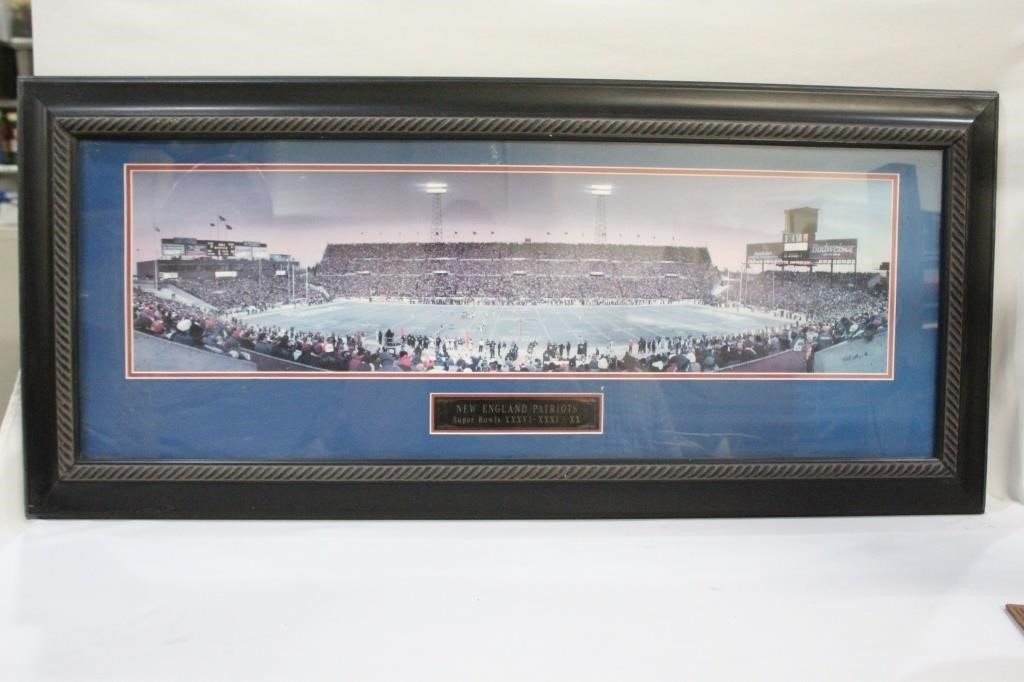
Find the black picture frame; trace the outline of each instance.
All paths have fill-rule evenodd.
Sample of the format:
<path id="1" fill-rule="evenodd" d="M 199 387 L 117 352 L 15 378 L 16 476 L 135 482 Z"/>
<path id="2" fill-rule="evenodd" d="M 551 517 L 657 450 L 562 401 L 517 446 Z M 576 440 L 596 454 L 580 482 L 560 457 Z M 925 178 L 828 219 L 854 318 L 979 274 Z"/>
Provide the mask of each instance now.
<path id="1" fill-rule="evenodd" d="M 984 505 L 992 304 L 997 102 L 996 93 L 767 85 L 559 80 L 242 78 L 104 79 L 30 78 L 20 81 L 22 355 L 27 515 L 42 518 L 535 518 L 782 516 L 950 513 L 981 513 Z M 941 338 L 935 458 L 924 460 L 800 460 L 687 462 L 554 460 L 549 462 L 225 463 L 85 463 L 78 460 L 75 233 L 76 147 L 89 139 L 325 139 L 477 139 L 695 142 L 939 150 L 943 152 Z"/>

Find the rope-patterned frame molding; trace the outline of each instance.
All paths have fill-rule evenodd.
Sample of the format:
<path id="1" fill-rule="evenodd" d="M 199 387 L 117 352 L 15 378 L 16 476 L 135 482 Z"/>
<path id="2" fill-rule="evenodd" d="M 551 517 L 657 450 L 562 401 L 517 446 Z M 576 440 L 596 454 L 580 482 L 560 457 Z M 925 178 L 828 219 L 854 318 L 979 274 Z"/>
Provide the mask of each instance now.
<path id="1" fill-rule="evenodd" d="M 57 447 L 59 479 L 68 481 L 339 482 L 711 481 L 716 480 L 934 478 L 953 478 L 957 475 L 960 390 L 964 325 L 963 294 L 967 236 L 969 154 L 966 130 L 957 127 L 868 125 L 666 119 L 625 119 L 528 117 L 250 116 L 57 116 L 52 121 L 52 199 Z M 606 141 L 648 141 L 762 143 L 811 143 L 827 145 L 918 147 L 946 150 L 950 175 L 946 222 L 948 258 L 944 346 L 946 373 L 941 390 L 941 450 L 936 458 L 923 460 L 851 461 L 847 460 L 577 463 L 543 463 L 463 462 L 402 464 L 391 462 L 326 463 L 322 462 L 224 463 L 82 462 L 77 455 L 74 322 L 75 318 L 73 173 L 76 141 L 81 138 L 198 137 L 337 136 L 342 138 L 372 135 L 401 138 L 428 137 L 449 138 L 591 139 Z"/>

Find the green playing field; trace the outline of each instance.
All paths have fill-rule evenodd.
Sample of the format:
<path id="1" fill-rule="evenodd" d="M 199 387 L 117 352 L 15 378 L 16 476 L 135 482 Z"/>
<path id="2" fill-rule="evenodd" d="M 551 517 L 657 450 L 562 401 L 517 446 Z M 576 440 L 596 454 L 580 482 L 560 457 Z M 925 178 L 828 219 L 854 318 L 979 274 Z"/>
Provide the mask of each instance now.
<path id="1" fill-rule="evenodd" d="M 691 304 L 571 306 L 430 305 L 390 302 L 339 301 L 324 305 L 284 307 L 261 313 L 240 316 L 245 323 L 266 326 L 278 326 L 298 332 L 322 332 L 342 335 L 360 332 L 375 340 L 377 332 L 391 329 L 394 333 L 463 338 L 468 334 L 473 340 L 515 341 L 522 345 L 530 342 L 577 343 L 586 339 L 591 345 L 619 347 L 642 338 L 701 335 L 715 335 L 784 327 L 791 322 L 762 312 L 711 307 Z"/>

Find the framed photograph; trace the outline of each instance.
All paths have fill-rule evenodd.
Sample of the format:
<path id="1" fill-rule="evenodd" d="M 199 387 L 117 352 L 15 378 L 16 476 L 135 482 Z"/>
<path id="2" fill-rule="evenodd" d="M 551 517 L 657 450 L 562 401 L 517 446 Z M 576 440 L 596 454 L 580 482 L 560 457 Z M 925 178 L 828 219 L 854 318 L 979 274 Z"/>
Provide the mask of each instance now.
<path id="1" fill-rule="evenodd" d="M 382 79 L 35 79 L 21 82 L 23 377 L 28 515 L 42 517 L 291 518 L 624 517 L 963 513 L 983 511 L 989 374 L 997 95 L 993 93 L 636 82 Z"/>

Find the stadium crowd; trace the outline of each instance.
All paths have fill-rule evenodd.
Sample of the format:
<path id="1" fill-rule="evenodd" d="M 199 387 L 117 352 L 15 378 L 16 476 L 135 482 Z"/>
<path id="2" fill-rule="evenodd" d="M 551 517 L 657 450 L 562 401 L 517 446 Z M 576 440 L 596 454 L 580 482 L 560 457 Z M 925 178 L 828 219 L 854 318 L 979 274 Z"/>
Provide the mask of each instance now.
<path id="1" fill-rule="evenodd" d="M 814 273 L 787 271 L 745 276 L 741 304 L 757 309 L 789 313 L 777 325 L 735 334 L 657 336 L 601 346 L 593 339 L 474 339 L 471 334 L 408 334 L 402 329 L 327 331 L 253 324 L 245 315 L 288 302 L 292 287 L 287 277 L 254 277 L 251 271 L 220 280 L 201 273 L 177 278 L 174 285 L 216 308 L 210 311 L 133 287 L 134 330 L 194 347 L 247 359 L 257 353 L 311 368 L 329 371 L 486 372 L 716 372 L 785 351 L 802 351 L 810 368 L 814 352 L 853 338 L 869 339 L 888 328 L 888 287 L 885 278 L 859 273 Z M 721 275 L 711 266 L 705 249 L 548 244 L 362 244 L 329 246 L 312 277 L 306 304 L 326 302 L 336 297 L 379 297 L 440 303 L 494 301 L 503 303 L 582 302 L 589 304 L 692 300 L 719 305 Z M 590 260 L 568 258 L 568 249 L 578 245 Z M 293 289 L 307 293 L 304 284 Z"/>
<path id="2" fill-rule="evenodd" d="M 887 280 L 878 275 L 859 273 L 796 272 L 791 270 L 746 275 L 743 285 L 743 303 L 764 309 L 779 309 L 799 312 L 809 318 L 832 323 L 853 311 L 861 311 L 880 316 L 885 316 L 888 300 Z"/>
<path id="3" fill-rule="evenodd" d="M 291 302 L 293 298 L 293 288 L 296 297 L 300 296 L 310 304 L 329 302 L 329 294 L 319 286 L 315 286 L 310 289 L 307 297 L 304 282 L 298 277 L 293 285 L 288 276 L 259 276 L 254 272 L 239 271 L 234 278 L 217 278 L 208 273 L 181 275 L 169 283 L 222 311 L 248 310 L 252 311 L 265 310 Z"/>
<path id="4" fill-rule="evenodd" d="M 426 244 L 331 244 L 326 247 L 323 259 L 314 271 L 314 282 L 335 298 L 400 298 L 426 302 L 475 302 L 517 304 L 578 301 L 590 304 L 693 300 L 708 302 L 717 276 L 706 249 L 686 247 L 624 246 L 589 244 L 503 243 Z"/>

